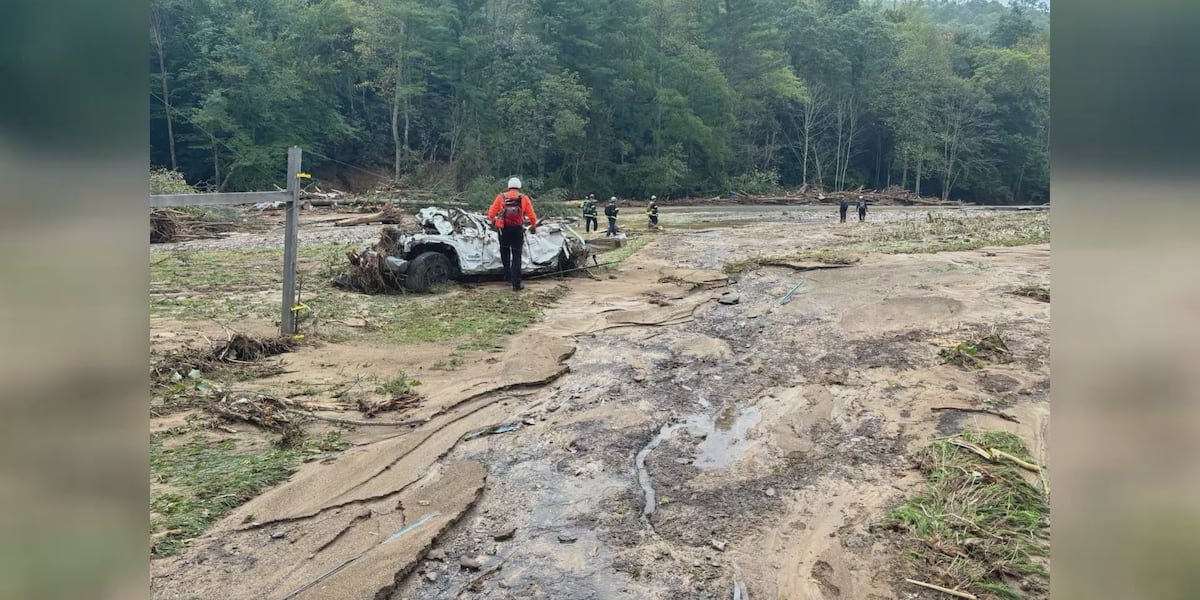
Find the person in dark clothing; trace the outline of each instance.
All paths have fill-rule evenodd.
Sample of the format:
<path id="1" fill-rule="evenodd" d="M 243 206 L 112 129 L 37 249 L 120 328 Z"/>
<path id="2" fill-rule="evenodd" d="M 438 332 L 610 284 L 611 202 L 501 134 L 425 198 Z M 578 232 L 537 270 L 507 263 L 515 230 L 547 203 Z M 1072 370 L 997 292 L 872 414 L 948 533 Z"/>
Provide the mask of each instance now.
<path id="1" fill-rule="evenodd" d="M 506 278 L 511 284 L 514 291 L 522 289 L 521 277 L 522 263 L 522 248 L 524 244 L 524 225 L 527 218 L 530 225 L 529 232 L 535 234 L 538 220 L 529 197 L 521 192 L 521 181 L 514 177 L 509 180 L 507 191 L 497 195 L 488 213 L 489 218 L 500 232 L 499 238 L 501 259 Z"/>
<path id="2" fill-rule="evenodd" d="M 610 200 L 606 206 L 604 211 L 608 221 L 608 229 L 606 233 L 606 237 L 609 237 L 617 235 L 617 229 L 616 225 L 619 209 L 616 203 L 616 199 L 615 196 L 610 198 Z"/>
<path id="3" fill-rule="evenodd" d="M 865 220 L 867 212 L 867 202 L 863 196 L 859 196 L 857 205 L 858 215 L 860 222 Z"/>
<path id="4" fill-rule="evenodd" d="M 846 222 L 848 208 L 848 202 L 844 196 L 840 196 L 838 206 L 841 224 Z"/>
<path id="5" fill-rule="evenodd" d="M 582 210 L 585 222 L 585 233 L 594 230 L 598 231 L 597 211 L 595 193 L 590 193 L 583 203 Z"/>
<path id="6" fill-rule="evenodd" d="M 658 226 L 658 208 L 656 198 L 656 196 L 651 196 L 651 200 L 646 212 L 649 219 L 649 226 L 654 227 Z"/>

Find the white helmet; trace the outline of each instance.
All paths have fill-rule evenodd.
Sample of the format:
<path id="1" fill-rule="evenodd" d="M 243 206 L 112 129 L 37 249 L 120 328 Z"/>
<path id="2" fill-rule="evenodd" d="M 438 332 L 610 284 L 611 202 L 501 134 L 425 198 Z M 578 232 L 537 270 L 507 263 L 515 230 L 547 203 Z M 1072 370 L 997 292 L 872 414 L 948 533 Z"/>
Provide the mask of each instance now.
<path id="1" fill-rule="evenodd" d="M 511 177 L 508 182 L 508 188 L 513 189 L 511 188 L 519 189 L 522 187 L 522 183 L 520 179 L 516 177 Z"/>
<path id="2" fill-rule="evenodd" d="M 610 198 L 610 201 L 615 201 L 618 199 L 614 196 Z"/>
<path id="3" fill-rule="evenodd" d="M 657 197 L 654 195 L 652 195 L 651 198 L 651 200 L 656 200 Z"/>

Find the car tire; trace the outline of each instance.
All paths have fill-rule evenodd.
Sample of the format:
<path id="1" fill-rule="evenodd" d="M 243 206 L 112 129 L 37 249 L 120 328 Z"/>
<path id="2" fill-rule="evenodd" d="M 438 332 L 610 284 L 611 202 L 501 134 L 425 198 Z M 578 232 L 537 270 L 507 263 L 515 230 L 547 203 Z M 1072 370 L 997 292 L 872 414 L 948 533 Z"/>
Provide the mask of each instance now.
<path id="1" fill-rule="evenodd" d="M 407 270 L 405 282 L 405 289 L 414 292 L 427 292 L 433 285 L 451 280 L 453 269 L 450 259 L 443 254 L 435 251 L 429 251 L 421 254 L 411 261 Z"/>

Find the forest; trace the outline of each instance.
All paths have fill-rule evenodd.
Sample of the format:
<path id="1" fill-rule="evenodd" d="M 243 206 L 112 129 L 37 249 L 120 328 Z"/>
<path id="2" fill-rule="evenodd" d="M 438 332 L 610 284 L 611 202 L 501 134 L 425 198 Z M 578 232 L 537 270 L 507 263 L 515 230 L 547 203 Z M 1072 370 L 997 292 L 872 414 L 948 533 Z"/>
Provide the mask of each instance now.
<path id="1" fill-rule="evenodd" d="M 387 179 L 400 189 L 420 189 L 480 198 L 493 196 L 508 176 L 519 175 L 534 196 L 666 197 L 760 194 L 804 187 L 828 191 L 903 188 L 922 196 L 995 204 L 1049 201 L 1049 6 L 1040 0 L 525 0 L 150 0 L 149 69 L 151 167 L 178 170 L 194 187 L 214 191 L 270 190 L 284 180 L 286 148 L 297 144 L 305 150 L 305 170 L 334 187 L 355 191 Z"/>

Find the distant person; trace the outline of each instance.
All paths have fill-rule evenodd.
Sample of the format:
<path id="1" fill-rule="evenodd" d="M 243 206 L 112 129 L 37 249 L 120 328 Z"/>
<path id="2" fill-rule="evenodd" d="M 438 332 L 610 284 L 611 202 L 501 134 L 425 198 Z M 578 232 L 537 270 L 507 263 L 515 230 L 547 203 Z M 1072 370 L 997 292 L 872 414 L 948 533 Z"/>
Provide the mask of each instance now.
<path id="1" fill-rule="evenodd" d="M 597 210 L 595 197 L 595 193 L 590 193 L 583 202 L 582 207 L 583 216 L 585 221 L 585 233 L 594 230 L 598 231 Z"/>
<path id="2" fill-rule="evenodd" d="M 867 203 L 864 197 L 860 195 L 858 198 L 857 207 L 859 220 L 860 222 L 864 221 L 867 213 Z"/>
<path id="3" fill-rule="evenodd" d="M 619 211 L 617 204 L 615 195 L 609 199 L 604 211 L 608 221 L 608 228 L 606 233 L 606 237 L 609 237 L 617 235 L 617 229 L 616 224 Z"/>
<path id="4" fill-rule="evenodd" d="M 649 226 L 654 227 L 658 227 L 658 208 L 656 200 L 656 196 L 652 195 L 646 213 L 649 219 Z"/>
<path id="5" fill-rule="evenodd" d="M 839 199 L 838 206 L 841 224 L 846 222 L 848 208 L 848 202 L 844 196 L 840 196 Z"/>
<path id="6" fill-rule="evenodd" d="M 506 279 L 510 282 L 514 291 L 522 289 L 521 277 L 522 261 L 522 249 L 524 242 L 524 226 L 527 218 L 529 222 L 529 233 L 535 234 L 538 220 L 529 197 L 521 192 L 522 183 L 518 177 L 512 177 L 508 182 L 508 190 L 497 195 L 488 213 L 489 218 L 499 230 L 500 252 Z"/>

